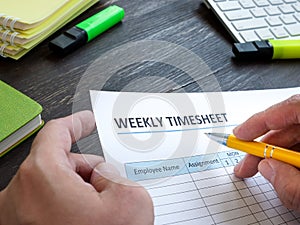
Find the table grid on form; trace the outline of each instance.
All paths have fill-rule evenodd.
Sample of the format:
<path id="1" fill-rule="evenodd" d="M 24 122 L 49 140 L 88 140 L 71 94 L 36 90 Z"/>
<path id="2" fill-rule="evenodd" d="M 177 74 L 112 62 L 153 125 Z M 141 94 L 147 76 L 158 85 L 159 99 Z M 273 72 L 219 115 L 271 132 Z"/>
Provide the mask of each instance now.
<path id="1" fill-rule="evenodd" d="M 168 160 L 153 164 L 157 167 L 167 165 L 178 169 L 178 173 L 169 174 L 165 175 L 164 170 L 157 170 L 155 175 L 151 174 L 150 179 L 154 183 L 150 186 L 146 186 L 153 200 L 155 208 L 155 224 L 231 224 L 299 224 L 300 220 L 300 214 L 287 209 L 282 205 L 270 183 L 259 174 L 251 178 L 244 179 L 240 179 L 234 176 L 233 171 L 233 167 L 240 161 L 244 154 L 237 151 L 231 151 L 187 158 Z M 130 178 L 143 184 L 144 182 L 141 178 L 135 179 L 136 171 L 129 173 L 135 168 L 141 168 L 141 161 L 135 166 L 135 162 L 125 165 Z M 179 165 L 180 161 L 184 162 L 185 167 L 183 170 L 182 166 L 174 167 L 175 164 Z M 150 162 L 144 162 L 148 167 Z M 163 182 L 158 182 L 163 178 Z"/>

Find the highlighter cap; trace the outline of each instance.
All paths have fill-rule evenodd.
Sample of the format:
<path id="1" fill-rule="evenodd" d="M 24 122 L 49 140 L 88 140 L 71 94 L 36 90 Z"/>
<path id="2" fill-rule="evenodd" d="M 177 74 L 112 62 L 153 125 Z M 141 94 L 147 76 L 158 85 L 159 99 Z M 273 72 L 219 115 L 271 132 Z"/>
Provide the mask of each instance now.
<path id="1" fill-rule="evenodd" d="M 253 41 L 255 42 L 238 43 L 234 43 L 232 50 L 237 59 L 252 60 L 268 60 L 272 59 L 273 55 L 273 48 L 272 44 L 268 41 Z"/>
<path id="2" fill-rule="evenodd" d="M 121 21 L 124 17 L 125 13 L 124 9 L 115 5 L 112 5 L 89 18 L 83 21 L 56 38 L 49 43 L 49 48 L 55 52 L 59 54 L 64 55 L 69 53 L 85 44 Z"/>
<path id="3" fill-rule="evenodd" d="M 49 48 L 53 51 L 61 55 L 64 55 L 69 53 L 83 45 L 87 42 L 87 35 L 85 31 L 80 29 L 76 27 L 72 27 L 72 28 L 68 30 L 53 40 L 49 42 Z"/>

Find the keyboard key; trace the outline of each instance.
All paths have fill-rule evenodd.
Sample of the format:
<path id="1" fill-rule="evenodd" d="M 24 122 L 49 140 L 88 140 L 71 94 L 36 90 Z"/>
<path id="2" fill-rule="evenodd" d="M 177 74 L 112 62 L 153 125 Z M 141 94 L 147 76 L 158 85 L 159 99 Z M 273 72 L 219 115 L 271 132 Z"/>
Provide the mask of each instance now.
<path id="1" fill-rule="evenodd" d="M 298 12 L 300 12 L 300 3 L 297 3 L 293 4 L 294 9 Z"/>
<path id="2" fill-rule="evenodd" d="M 283 1 L 281 0 L 269 0 L 270 4 L 273 5 L 279 5 L 283 4 Z"/>
<path id="3" fill-rule="evenodd" d="M 278 8 L 282 11 L 282 12 L 286 14 L 289 13 L 293 13 L 294 11 L 293 7 L 290 5 L 283 5 Z"/>
<path id="4" fill-rule="evenodd" d="M 265 12 L 266 11 L 260 8 L 254 8 L 256 9 L 252 9 L 250 10 L 254 17 L 263 17 L 267 16 L 267 13 Z"/>
<path id="5" fill-rule="evenodd" d="M 228 25 L 232 34 L 236 34 L 236 39 L 242 42 L 247 41 L 274 39 L 300 39 L 300 0 L 208 0 L 210 1 L 214 1 L 217 6 L 220 10 L 217 10 L 218 12 L 223 11 L 219 18 L 223 18 L 225 24 L 231 24 L 232 26 Z"/>
<path id="6" fill-rule="evenodd" d="M 289 35 L 286 30 L 282 27 L 273 27 L 271 31 L 272 31 L 272 32 L 275 36 L 277 38 L 284 38 L 289 36 Z"/>
<path id="7" fill-rule="evenodd" d="M 258 36 L 259 36 L 261 40 L 265 40 L 274 39 L 274 36 L 269 29 L 259 29 L 255 31 Z"/>
<path id="8" fill-rule="evenodd" d="M 254 1 L 251 0 L 241 0 L 239 1 L 241 6 L 245 9 L 253 8 L 257 6 L 252 2 Z"/>
<path id="9" fill-rule="evenodd" d="M 286 3 L 296 3 L 298 1 L 296 0 L 282 0 Z"/>
<path id="10" fill-rule="evenodd" d="M 289 35 L 295 36 L 299 36 L 300 34 L 300 24 L 292 24 L 294 25 L 290 25 L 286 26 L 287 31 L 291 34 Z"/>
<path id="11" fill-rule="evenodd" d="M 294 13 L 294 17 L 300 22 L 300 13 L 296 13 L 295 15 Z"/>
<path id="12" fill-rule="evenodd" d="M 236 21 L 232 22 L 233 26 L 239 31 L 253 29 L 258 28 L 262 28 L 267 27 L 267 24 L 265 20 L 261 18 L 257 18 L 259 19 L 253 19 L 250 21 L 247 20 L 243 21 Z"/>
<path id="13" fill-rule="evenodd" d="M 266 18 L 267 23 L 271 26 L 277 26 L 282 25 L 282 22 L 278 16 L 274 16 Z"/>
<path id="14" fill-rule="evenodd" d="M 264 6 L 268 6 L 269 4 L 270 3 L 266 0 L 256 0 L 254 1 L 256 5 L 260 7 Z"/>
<path id="15" fill-rule="evenodd" d="M 240 32 L 240 34 L 246 42 L 257 41 L 255 40 L 260 40 L 259 38 L 253 30 L 249 30 L 251 31 L 246 31 Z"/>
<path id="16" fill-rule="evenodd" d="M 246 19 L 250 19 L 252 18 L 252 14 L 247 10 L 233 10 L 235 11 L 226 12 L 225 14 L 229 21 L 230 19 L 230 21 L 237 20 Z"/>
<path id="17" fill-rule="evenodd" d="M 290 14 L 288 15 L 284 15 L 280 17 L 283 22 L 283 23 L 288 24 L 292 24 L 297 22 L 294 16 Z"/>
<path id="18" fill-rule="evenodd" d="M 269 15 L 271 16 L 278 15 L 282 14 L 280 10 L 279 10 L 277 6 L 272 6 L 270 7 L 266 7 L 265 10 L 268 14 Z"/>
<path id="19" fill-rule="evenodd" d="M 230 1 L 232 2 L 227 1 L 229 2 L 223 2 L 217 3 L 218 7 L 223 11 L 235 10 L 240 9 L 241 9 L 241 8 L 240 4 L 236 1 Z"/>

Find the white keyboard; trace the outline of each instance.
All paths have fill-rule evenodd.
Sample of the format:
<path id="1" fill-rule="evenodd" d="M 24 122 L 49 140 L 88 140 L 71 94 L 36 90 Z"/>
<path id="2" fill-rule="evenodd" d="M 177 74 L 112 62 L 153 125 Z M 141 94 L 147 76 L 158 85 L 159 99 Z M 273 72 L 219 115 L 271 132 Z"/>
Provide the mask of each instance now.
<path id="1" fill-rule="evenodd" d="M 235 39 L 237 41 L 242 43 L 251 41 L 271 39 L 300 39 L 300 0 L 204 0 L 204 2 L 208 7 L 214 11 L 214 12 L 223 23 Z"/>

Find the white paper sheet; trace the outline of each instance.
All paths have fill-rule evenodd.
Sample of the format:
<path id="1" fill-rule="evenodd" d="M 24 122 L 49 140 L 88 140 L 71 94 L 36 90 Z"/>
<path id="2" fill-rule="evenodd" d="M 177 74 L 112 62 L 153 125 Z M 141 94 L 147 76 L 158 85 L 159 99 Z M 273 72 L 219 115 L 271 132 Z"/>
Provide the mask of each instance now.
<path id="1" fill-rule="evenodd" d="M 217 144 L 207 138 L 205 133 L 214 132 L 231 133 L 234 127 L 252 115 L 299 92 L 300 88 L 213 93 L 137 93 L 94 91 L 90 91 L 91 99 L 101 143 L 106 161 L 116 166 L 122 176 L 142 184 L 149 192 L 153 200 L 155 208 L 155 224 L 298 224 L 300 215 L 283 207 L 271 185 L 259 174 L 252 178 L 242 180 L 235 177 L 233 173 L 233 168 L 243 157 L 244 153 Z"/>

